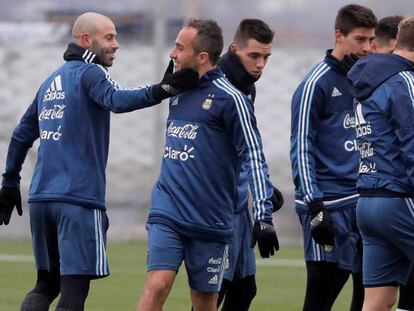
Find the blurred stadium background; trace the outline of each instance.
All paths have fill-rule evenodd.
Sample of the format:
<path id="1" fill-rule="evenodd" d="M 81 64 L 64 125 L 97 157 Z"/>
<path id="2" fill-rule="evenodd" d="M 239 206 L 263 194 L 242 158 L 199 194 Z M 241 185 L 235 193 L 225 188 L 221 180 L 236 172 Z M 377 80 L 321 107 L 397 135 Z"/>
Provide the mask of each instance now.
<path id="1" fill-rule="evenodd" d="M 70 38 L 71 25 L 76 17 L 85 11 L 94 11 L 110 16 L 118 27 L 120 46 L 114 65 L 110 70 L 113 78 L 123 85 L 136 86 L 158 82 L 168 61 L 168 54 L 174 39 L 184 19 L 190 16 L 215 19 L 223 28 L 226 46 L 231 43 L 233 33 L 240 19 L 248 17 L 264 19 L 276 32 L 273 54 L 261 79 L 257 84 L 256 114 L 273 183 L 283 191 L 285 198 L 285 206 L 276 216 L 277 230 L 283 243 L 300 243 L 301 235 L 297 218 L 294 212 L 293 187 L 291 179 L 289 156 L 290 112 L 290 98 L 297 85 L 314 64 L 323 58 L 325 49 L 332 47 L 334 18 L 338 9 L 349 2 L 340 0 L 198 0 L 158 0 L 154 1 L 132 0 L 115 1 L 101 0 L 0 0 L 0 61 L 2 68 L 0 75 L 0 171 L 4 170 L 7 148 L 12 131 L 34 96 L 40 83 L 58 66 L 63 62 L 62 55 Z M 121 115 L 112 115 L 112 124 L 110 153 L 107 171 L 107 206 L 111 225 L 108 238 L 118 240 L 145 238 L 145 224 L 151 189 L 158 175 L 162 151 L 167 105 L 164 103 L 156 107 Z M 414 13 L 414 0 L 367 0 L 354 2 L 371 7 L 379 19 L 388 15 Z M 28 212 L 26 208 L 23 217 L 13 216 L 11 225 L 0 227 L 0 238 L 29 238 Z M 29 152 L 22 174 L 22 193 L 26 202 L 32 172 L 35 164 L 37 144 Z"/>

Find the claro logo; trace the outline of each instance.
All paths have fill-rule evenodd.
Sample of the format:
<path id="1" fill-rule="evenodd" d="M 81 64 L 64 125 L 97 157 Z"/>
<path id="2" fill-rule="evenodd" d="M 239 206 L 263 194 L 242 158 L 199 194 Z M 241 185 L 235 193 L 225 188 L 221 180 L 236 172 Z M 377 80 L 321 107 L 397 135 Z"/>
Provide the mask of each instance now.
<path id="1" fill-rule="evenodd" d="M 171 147 L 167 146 L 165 147 L 164 154 L 164 158 L 172 159 L 173 160 L 177 160 L 185 162 L 190 159 L 193 159 L 195 156 L 191 154 L 194 149 L 194 147 L 189 147 L 186 145 L 184 145 L 184 150 L 176 150 Z"/>
<path id="2" fill-rule="evenodd" d="M 349 152 L 358 151 L 358 146 L 356 140 L 347 140 L 349 141 L 345 141 L 344 146 L 345 150 Z"/>

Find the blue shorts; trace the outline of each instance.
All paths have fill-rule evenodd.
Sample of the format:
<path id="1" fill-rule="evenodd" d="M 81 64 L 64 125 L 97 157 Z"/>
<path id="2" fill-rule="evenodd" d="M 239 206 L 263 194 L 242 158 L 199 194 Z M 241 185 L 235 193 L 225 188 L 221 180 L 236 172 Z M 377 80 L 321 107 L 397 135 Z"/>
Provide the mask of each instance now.
<path id="1" fill-rule="evenodd" d="M 357 217 L 358 225 L 362 234 L 364 254 L 363 259 L 363 280 L 366 287 L 390 284 L 395 282 L 405 284 L 409 273 L 411 262 L 414 262 L 414 205 L 413 198 L 408 199 L 398 198 L 374 197 L 362 197 L 358 200 L 357 211 Z"/>
<path id="2" fill-rule="evenodd" d="M 92 278 L 101 278 L 109 275 L 108 263 L 106 252 L 106 233 L 109 225 L 105 210 L 86 208 L 81 206 L 60 202 L 34 202 L 30 204 L 30 221 L 33 247 L 37 270 L 60 271 L 60 275 L 88 275 Z"/>
<path id="3" fill-rule="evenodd" d="M 337 263 L 338 268 L 350 271 L 353 273 L 361 271 L 362 263 L 361 237 L 356 222 L 356 213 L 355 209 L 357 198 L 353 198 L 345 201 L 339 201 L 329 205 L 328 211 L 333 222 L 335 233 L 335 242 L 334 246 L 326 246 L 316 243 L 313 239 L 310 233 L 310 215 L 304 209 L 303 203 L 296 202 L 297 207 L 296 209 L 302 228 L 304 240 L 305 261 L 323 261 Z"/>
<path id="4" fill-rule="evenodd" d="M 148 233 L 148 248 L 147 271 L 156 270 L 167 270 L 178 271 L 183 260 L 185 262 L 190 288 L 202 292 L 219 292 L 222 281 L 224 272 L 224 265 L 227 260 L 228 252 L 228 244 L 194 239 L 177 232 L 165 224 L 154 223 L 146 225 Z"/>
<path id="5" fill-rule="evenodd" d="M 226 267 L 224 275 L 224 279 L 231 281 L 234 279 L 241 279 L 255 274 L 256 272 L 255 256 L 254 249 L 250 247 L 251 242 L 252 226 L 248 210 L 247 209 L 234 216 L 234 235 L 229 250 L 229 263 Z"/>

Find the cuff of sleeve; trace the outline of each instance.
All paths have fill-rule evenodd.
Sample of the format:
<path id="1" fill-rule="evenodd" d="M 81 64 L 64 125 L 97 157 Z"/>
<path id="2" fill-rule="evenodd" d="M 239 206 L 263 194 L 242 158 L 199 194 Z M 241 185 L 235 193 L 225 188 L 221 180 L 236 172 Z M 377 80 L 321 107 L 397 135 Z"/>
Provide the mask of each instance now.
<path id="1" fill-rule="evenodd" d="M 172 95 L 167 92 L 163 89 L 161 84 L 155 84 L 151 86 L 151 94 L 154 100 L 158 102 L 160 102 L 165 99 L 171 97 Z"/>
<path id="2" fill-rule="evenodd" d="M 2 186 L 7 187 L 13 188 L 17 188 L 20 187 L 20 176 L 17 174 L 8 173 L 4 173 L 3 175 Z"/>

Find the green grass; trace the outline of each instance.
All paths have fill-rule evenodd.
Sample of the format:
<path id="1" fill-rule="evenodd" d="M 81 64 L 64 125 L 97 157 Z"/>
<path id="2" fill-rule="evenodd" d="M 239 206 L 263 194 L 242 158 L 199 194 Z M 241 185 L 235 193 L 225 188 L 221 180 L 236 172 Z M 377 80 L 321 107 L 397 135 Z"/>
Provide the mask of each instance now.
<path id="1" fill-rule="evenodd" d="M 91 287 L 85 310 L 97 311 L 114 310 L 134 310 L 137 302 L 142 292 L 145 277 L 146 247 L 145 243 L 136 241 L 120 243 L 109 241 L 108 252 L 111 276 L 104 279 L 93 281 Z M 301 310 L 304 296 L 306 272 L 304 266 L 267 266 L 259 265 L 257 269 L 257 275 L 258 293 L 251 307 L 251 311 L 262 311 L 273 310 L 294 311 Z M 0 260 L 0 310 L 18 310 L 21 301 L 25 294 L 33 287 L 35 279 L 35 270 L 33 262 L 21 262 Z M 183 267 L 179 273 L 171 293 L 164 308 L 165 311 L 190 310 L 189 292 L 186 273 Z M 30 241 L 0 240 L 0 255 L 32 255 Z M 301 246 L 283 246 L 274 259 L 283 259 L 302 260 L 303 256 Z M 334 305 L 333 311 L 348 311 L 351 294 L 350 282 L 349 281 Z"/>

